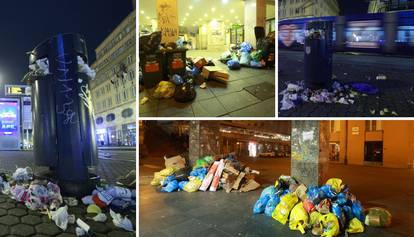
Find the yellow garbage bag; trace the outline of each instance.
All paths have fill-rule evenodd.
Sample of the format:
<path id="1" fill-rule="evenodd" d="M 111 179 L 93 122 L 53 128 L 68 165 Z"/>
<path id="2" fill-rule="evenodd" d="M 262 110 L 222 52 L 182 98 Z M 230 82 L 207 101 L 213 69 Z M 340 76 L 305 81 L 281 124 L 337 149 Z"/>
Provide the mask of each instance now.
<path id="1" fill-rule="evenodd" d="M 295 205 L 290 214 L 289 224 L 289 228 L 292 230 L 298 230 L 303 234 L 305 234 L 305 228 L 307 227 L 309 220 L 309 218 L 308 214 L 304 208 L 302 202 L 299 202 L 299 203 Z"/>
<path id="2" fill-rule="evenodd" d="M 176 87 L 174 83 L 167 81 L 161 81 L 157 86 L 153 94 L 153 97 L 160 99 L 164 98 L 166 99 L 170 98 L 174 96 L 175 90 Z"/>
<path id="3" fill-rule="evenodd" d="M 335 192 L 339 193 L 342 189 L 342 180 L 338 178 L 333 178 L 329 179 L 326 183 L 326 185 L 328 185 L 332 186 L 332 187 L 335 191 Z"/>
<path id="4" fill-rule="evenodd" d="M 332 237 L 337 236 L 340 232 L 340 228 L 339 223 L 337 217 L 332 213 L 328 213 L 330 214 L 323 215 L 321 219 L 320 220 L 324 228 L 324 231 L 322 235 L 320 236 L 325 237 Z"/>
<path id="5" fill-rule="evenodd" d="M 202 181 L 200 179 L 196 178 L 192 180 L 191 180 L 185 185 L 183 189 L 185 190 L 183 191 L 190 192 L 196 192 L 200 187 L 202 183 Z"/>
<path id="6" fill-rule="evenodd" d="M 165 176 L 163 176 L 159 173 L 161 172 L 155 172 L 154 175 L 154 177 L 150 184 L 153 186 L 157 186 L 161 184 L 160 183 L 167 177 Z"/>
<path id="7" fill-rule="evenodd" d="M 162 176 L 166 176 L 165 177 L 173 174 L 176 170 L 174 168 L 170 167 L 168 168 L 166 168 L 160 171 L 159 170 L 159 174 Z"/>
<path id="8" fill-rule="evenodd" d="M 360 233 L 364 232 L 364 226 L 360 220 L 356 218 L 354 218 L 349 222 L 349 226 L 347 230 L 346 228 L 346 232 L 351 233 Z"/>
<path id="9" fill-rule="evenodd" d="M 282 197 L 280 202 L 276 207 L 272 214 L 272 217 L 279 222 L 284 225 L 287 221 L 290 213 L 295 204 L 298 202 L 298 197 L 293 193 L 288 193 Z"/>
<path id="10" fill-rule="evenodd" d="M 320 219 L 322 218 L 322 214 L 317 211 L 314 211 L 310 213 L 310 218 L 309 223 L 312 227 L 316 226 L 320 224 Z"/>

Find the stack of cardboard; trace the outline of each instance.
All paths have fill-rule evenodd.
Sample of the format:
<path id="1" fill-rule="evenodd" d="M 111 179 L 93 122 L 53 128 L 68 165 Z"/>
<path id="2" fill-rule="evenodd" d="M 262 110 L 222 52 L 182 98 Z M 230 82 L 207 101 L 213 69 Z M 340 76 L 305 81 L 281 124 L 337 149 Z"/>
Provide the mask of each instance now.
<path id="1" fill-rule="evenodd" d="M 201 74 L 206 80 L 211 79 L 216 80 L 220 82 L 227 83 L 229 79 L 229 75 L 228 72 L 221 68 L 216 66 L 204 66 L 202 71 Z"/>
<path id="2" fill-rule="evenodd" d="M 228 193 L 232 191 L 246 192 L 254 190 L 260 187 L 260 184 L 254 180 L 255 178 L 254 173 L 260 173 L 257 171 L 251 171 L 249 167 L 246 167 L 240 171 L 234 167 L 231 161 L 226 161 L 222 175 L 221 180 L 222 186 L 224 190 Z"/>

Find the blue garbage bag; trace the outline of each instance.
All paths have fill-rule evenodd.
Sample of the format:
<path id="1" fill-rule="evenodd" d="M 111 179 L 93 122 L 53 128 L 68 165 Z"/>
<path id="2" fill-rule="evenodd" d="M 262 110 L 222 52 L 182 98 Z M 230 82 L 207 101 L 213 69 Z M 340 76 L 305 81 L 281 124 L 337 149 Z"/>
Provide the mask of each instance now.
<path id="1" fill-rule="evenodd" d="M 174 174 L 167 176 L 163 183 L 163 186 L 169 185 L 167 184 L 174 180 L 176 180 L 176 178 L 175 174 Z"/>
<path id="2" fill-rule="evenodd" d="M 179 187 L 178 182 L 177 180 L 172 180 L 174 181 L 168 182 L 168 184 L 160 190 L 163 192 L 173 192 L 177 190 L 178 190 Z"/>
<path id="3" fill-rule="evenodd" d="M 190 176 L 196 176 L 203 175 L 207 174 L 207 170 L 208 172 L 207 168 L 198 168 L 194 170 L 193 169 L 190 173 Z"/>
<path id="4" fill-rule="evenodd" d="M 200 73 L 200 71 L 197 67 L 193 67 L 192 72 L 192 76 L 195 77 L 199 75 Z"/>
<path id="5" fill-rule="evenodd" d="M 346 219 L 346 223 L 350 223 L 348 222 L 351 221 L 354 217 L 354 215 L 350 206 L 345 205 L 345 206 L 342 207 L 342 209 Z"/>
<path id="6" fill-rule="evenodd" d="M 190 181 L 182 181 L 178 183 L 179 188 L 180 190 L 184 190 L 184 186 Z"/>
<path id="7" fill-rule="evenodd" d="M 261 68 L 264 66 L 260 63 L 262 62 L 255 61 L 253 60 L 251 61 L 250 62 L 250 66 L 256 68 Z"/>
<path id="8" fill-rule="evenodd" d="M 271 198 L 274 194 L 275 196 L 276 191 L 277 191 L 275 186 L 269 186 L 264 189 L 263 190 L 260 196 L 260 198 L 266 196 L 264 195 L 269 195 Z"/>
<path id="9" fill-rule="evenodd" d="M 247 42 L 242 42 L 240 45 L 240 52 L 246 52 L 250 53 L 251 52 L 253 48 L 251 44 Z"/>
<path id="10" fill-rule="evenodd" d="M 266 214 L 264 215 L 271 217 L 274 210 L 279 203 L 280 201 L 280 197 L 278 195 L 274 194 L 273 197 L 272 195 L 266 205 L 264 213 Z"/>
<path id="11" fill-rule="evenodd" d="M 321 195 L 319 196 L 324 196 L 324 198 L 328 198 L 330 199 L 334 198 L 337 194 L 332 187 L 333 186 L 328 185 L 324 185 L 320 187 L 320 191 L 322 191 L 324 195 L 319 194 Z"/>
<path id="12" fill-rule="evenodd" d="M 360 202 L 356 200 L 352 204 L 352 212 L 355 217 L 363 223 L 365 222 L 365 216 L 363 212 L 363 208 Z"/>
<path id="13" fill-rule="evenodd" d="M 316 203 L 315 202 L 315 201 L 320 199 L 319 196 L 320 191 L 318 187 L 316 186 L 313 186 L 309 187 L 307 191 L 307 195 L 308 199 L 314 203 L 314 204 L 318 204 Z"/>
<path id="14" fill-rule="evenodd" d="M 241 68 L 239 61 L 235 60 L 229 60 L 227 63 L 228 68 L 231 70 L 236 70 Z"/>
<path id="15" fill-rule="evenodd" d="M 245 66 L 249 66 L 251 62 L 251 57 L 249 53 L 247 52 L 241 52 L 240 63 L 240 64 Z"/>
<path id="16" fill-rule="evenodd" d="M 331 212 L 337 217 L 340 224 L 341 228 L 344 228 L 346 223 L 346 219 L 341 207 L 338 203 L 332 203 L 331 208 Z"/>
<path id="17" fill-rule="evenodd" d="M 346 204 L 348 201 L 348 200 L 345 193 L 341 192 L 336 196 L 336 198 L 335 202 L 342 206 Z"/>
<path id="18" fill-rule="evenodd" d="M 183 84 L 184 82 L 183 78 L 179 75 L 175 74 L 174 74 L 170 80 L 171 82 L 178 86 Z"/>
<path id="19" fill-rule="evenodd" d="M 255 204 L 253 208 L 253 212 L 254 214 L 258 214 L 263 213 L 267 204 L 270 199 L 270 196 L 268 195 L 263 196 L 265 197 L 260 197 Z"/>
<path id="20" fill-rule="evenodd" d="M 378 93 L 379 91 L 380 90 L 376 87 L 372 85 L 365 83 L 352 83 L 351 86 L 353 89 L 361 93 L 373 95 Z"/>

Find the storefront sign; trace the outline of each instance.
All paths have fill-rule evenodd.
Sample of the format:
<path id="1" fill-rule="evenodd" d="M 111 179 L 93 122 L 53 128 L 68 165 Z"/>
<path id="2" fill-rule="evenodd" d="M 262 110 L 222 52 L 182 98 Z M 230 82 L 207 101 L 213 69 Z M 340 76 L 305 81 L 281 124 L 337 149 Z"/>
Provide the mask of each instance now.
<path id="1" fill-rule="evenodd" d="M 352 127 L 352 135 L 359 135 L 359 127 Z"/>
<path id="2" fill-rule="evenodd" d="M 162 33 L 162 43 L 176 42 L 178 38 L 179 28 L 178 23 L 177 4 L 177 0 L 157 0 L 157 10 L 158 28 Z"/>

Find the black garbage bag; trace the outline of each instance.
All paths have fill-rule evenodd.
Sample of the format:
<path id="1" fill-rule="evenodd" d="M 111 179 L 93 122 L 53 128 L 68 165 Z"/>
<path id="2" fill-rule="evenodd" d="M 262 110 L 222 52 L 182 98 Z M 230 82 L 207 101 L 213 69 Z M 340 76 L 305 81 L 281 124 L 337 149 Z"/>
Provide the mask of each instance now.
<path id="1" fill-rule="evenodd" d="M 154 32 L 148 35 L 144 35 L 140 36 L 139 40 L 140 50 L 146 53 L 153 53 L 157 51 L 161 42 L 162 36 L 161 31 L 156 31 L 158 32 Z"/>
<path id="2" fill-rule="evenodd" d="M 174 97 L 177 102 L 185 103 L 194 100 L 196 96 L 196 92 L 194 87 L 191 82 L 186 82 L 180 86 L 177 86 L 176 88 Z"/>

